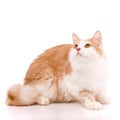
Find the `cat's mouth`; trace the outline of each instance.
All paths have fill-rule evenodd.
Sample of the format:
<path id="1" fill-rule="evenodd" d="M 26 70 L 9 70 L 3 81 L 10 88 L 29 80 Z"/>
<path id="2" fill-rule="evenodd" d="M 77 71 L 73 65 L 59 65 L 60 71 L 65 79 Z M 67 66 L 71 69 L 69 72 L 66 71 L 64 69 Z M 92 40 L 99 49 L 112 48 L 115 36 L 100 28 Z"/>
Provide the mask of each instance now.
<path id="1" fill-rule="evenodd" d="M 77 56 L 84 56 L 79 52 L 77 52 Z"/>
<path id="2" fill-rule="evenodd" d="M 77 56 L 86 57 L 84 55 L 79 52 L 77 52 Z"/>

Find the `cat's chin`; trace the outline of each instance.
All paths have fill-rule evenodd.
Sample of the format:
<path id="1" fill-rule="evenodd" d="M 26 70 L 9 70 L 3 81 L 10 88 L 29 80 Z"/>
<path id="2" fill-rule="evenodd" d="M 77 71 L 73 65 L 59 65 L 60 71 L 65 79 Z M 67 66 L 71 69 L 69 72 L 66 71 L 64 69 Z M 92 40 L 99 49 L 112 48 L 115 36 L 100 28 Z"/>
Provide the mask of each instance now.
<path id="1" fill-rule="evenodd" d="M 76 56 L 85 57 L 87 57 L 81 54 L 81 53 L 77 53 Z"/>

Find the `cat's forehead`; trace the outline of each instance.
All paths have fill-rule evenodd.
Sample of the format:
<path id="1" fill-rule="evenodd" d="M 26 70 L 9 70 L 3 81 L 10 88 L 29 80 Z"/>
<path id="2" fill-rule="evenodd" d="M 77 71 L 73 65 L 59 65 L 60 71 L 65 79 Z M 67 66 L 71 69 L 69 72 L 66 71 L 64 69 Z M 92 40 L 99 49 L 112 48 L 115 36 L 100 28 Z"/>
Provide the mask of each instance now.
<path id="1" fill-rule="evenodd" d="M 90 43 L 90 40 L 88 39 L 83 39 L 85 40 L 80 40 L 79 44 L 80 46 L 84 46 L 86 43 Z"/>

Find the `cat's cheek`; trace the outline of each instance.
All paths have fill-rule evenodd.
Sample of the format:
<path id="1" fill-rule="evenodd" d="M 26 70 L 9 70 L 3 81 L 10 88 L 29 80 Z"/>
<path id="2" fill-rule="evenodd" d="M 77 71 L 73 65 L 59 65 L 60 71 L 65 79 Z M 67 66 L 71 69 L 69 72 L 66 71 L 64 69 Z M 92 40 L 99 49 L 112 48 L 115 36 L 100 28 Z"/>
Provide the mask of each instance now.
<path id="1" fill-rule="evenodd" d="M 82 55 L 88 57 L 93 58 L 97 56 L 95 55 L 97 55 L 95 51 L 91 49 L 87 49 L 87 50 L 82 51 Z"/>

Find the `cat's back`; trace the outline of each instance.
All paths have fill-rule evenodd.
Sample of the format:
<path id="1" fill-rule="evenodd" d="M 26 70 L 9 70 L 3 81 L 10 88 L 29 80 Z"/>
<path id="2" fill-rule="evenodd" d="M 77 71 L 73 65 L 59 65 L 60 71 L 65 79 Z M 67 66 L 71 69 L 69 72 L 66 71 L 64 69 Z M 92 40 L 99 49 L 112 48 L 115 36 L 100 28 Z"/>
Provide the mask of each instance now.
<path id="1" fill-rule="evenodd" d="M 59 45 L 46 50 L 46 51 L 39 55 L 33 62 L 30 66 L 26 74 L 25 81 L 25 83 L 27 83 L 31 82 L 35 80 L 38 80 L 46 74 L 54 74 L 58 76 L 60 76 L 64 73 L 61 73 L 64 71 L 68 72 L 70 71 L 70 67 L 69 63 L 70 64 L 68 60 L 69 54 L 70 49 L 72 48 L 72 44 L 62 44 L 64 45 Z M 67 70 L 68 69 L 67 71 L 65 69 L 65 65 Z"/>

